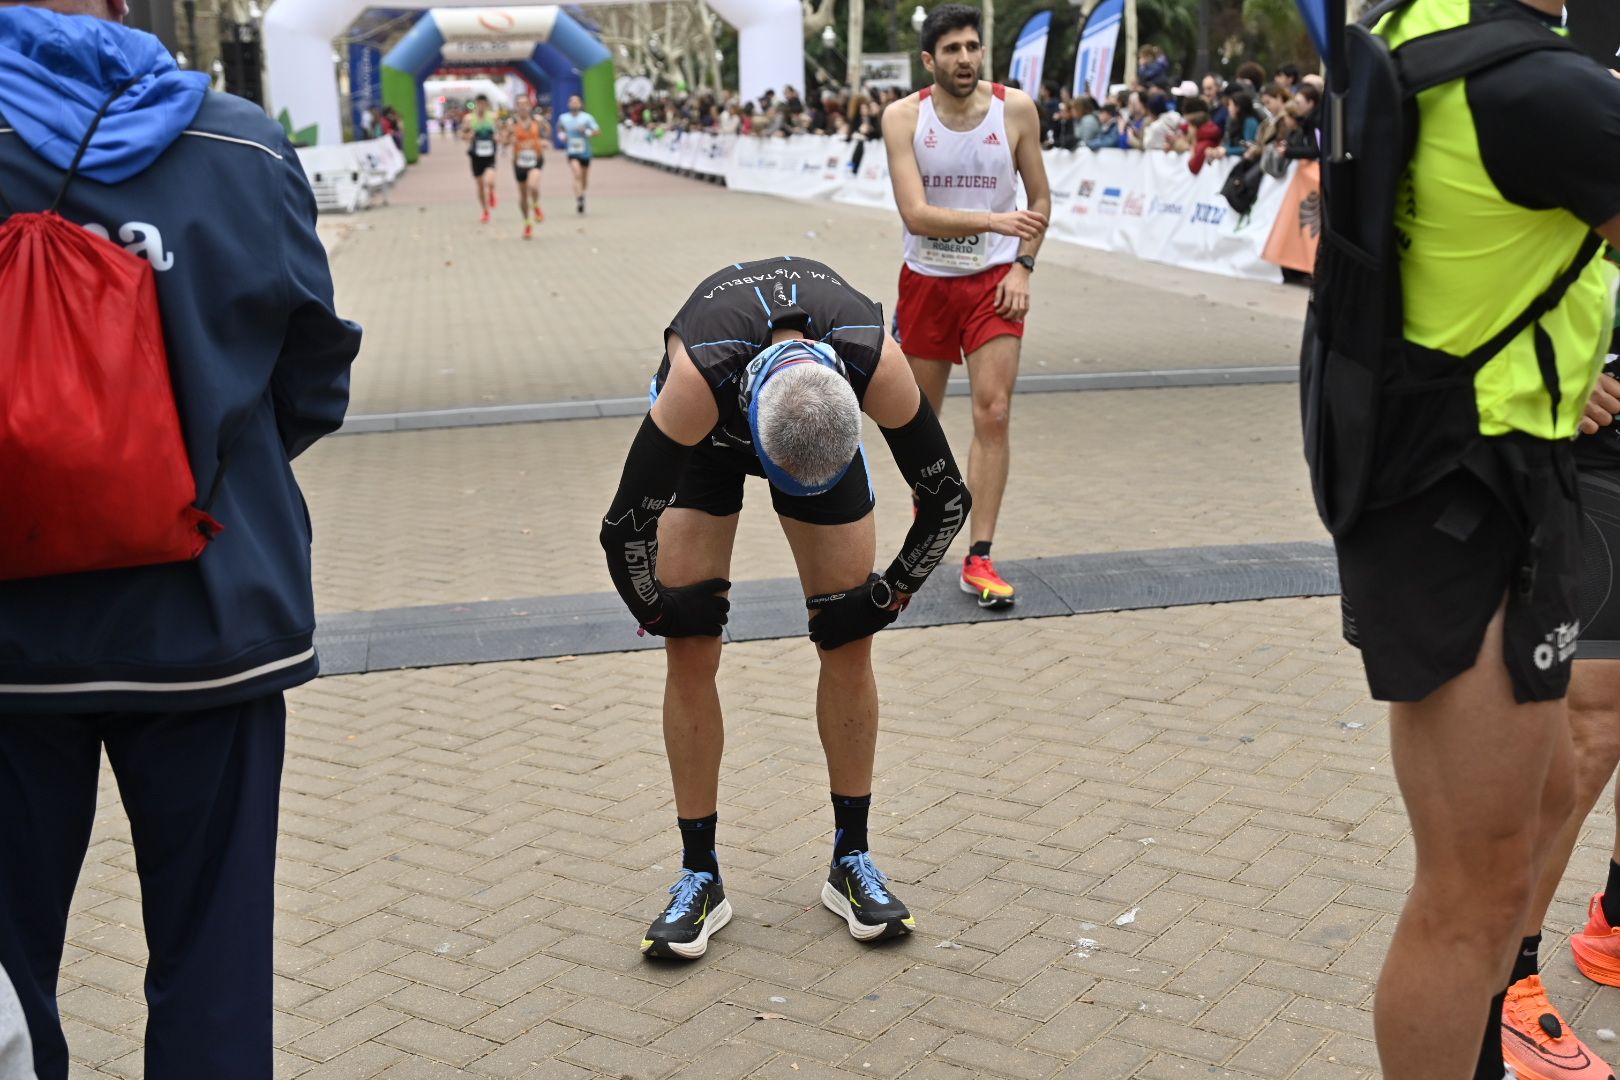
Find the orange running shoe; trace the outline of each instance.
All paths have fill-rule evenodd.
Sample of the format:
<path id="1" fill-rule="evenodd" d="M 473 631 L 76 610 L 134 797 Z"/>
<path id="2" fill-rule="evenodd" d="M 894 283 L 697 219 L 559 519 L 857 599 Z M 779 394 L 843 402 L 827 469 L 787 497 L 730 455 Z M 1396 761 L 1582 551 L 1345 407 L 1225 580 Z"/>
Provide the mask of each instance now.
<path id="1" fill-rule="evenodd" d="M 540 224 L 544 222 L 544 213 L 540 207 L 536 206 L 534 209 L 534 221 L 536 224 Z"/>
<path id="2" fill-rule="evenodd" d="M 523 238 L 527 240 L 533 238 L 533 224 L 526 223 L 523 234 Z"/>
<path id="3" fill-rule="evenodd" d="M 1003 608 L 1011 606 L 1015 601 L 1015 589 L 999 575 L 988 557 L 970 555 L 965 559 L 960 579 L 960 587 L 963 592 L 975 595 L 981 608 Z"/>
<path id="4" fill-rule="evenodd" d="M 486 224 L 490 223 L 491 218 L 490 211 L 486 209 L 482 212 L 481 223 Z"/>
<path id="5" fill-rule="evenodd" d="M 1582 1042 L 1551 1003 L 1539 976 L 1532 975 L 1512 985 L 1508 990 L 1502 1016 L 1502 1045 L 1504 1059 L 1520 1080 L 1614 1080 L 1614 1074 L 1608 1065 Z"/>
<path id="6" fill-rule="evenodd" d="M 489 196 L 489 206 L 492 210 L 498 207 L 498 197 L 495 191 L 492 189 Z"/>
<path id="7" fill-rule="evenodd" d="M 1588 922 L 1584 930 L 1569 939 L 1576 967 L 1588 978 L 1603 985 L 1620 987 L 1620 930 L 1609 925 L 1602 906 L 1602 894 L 1596 894 L 1590 901 Z"/>

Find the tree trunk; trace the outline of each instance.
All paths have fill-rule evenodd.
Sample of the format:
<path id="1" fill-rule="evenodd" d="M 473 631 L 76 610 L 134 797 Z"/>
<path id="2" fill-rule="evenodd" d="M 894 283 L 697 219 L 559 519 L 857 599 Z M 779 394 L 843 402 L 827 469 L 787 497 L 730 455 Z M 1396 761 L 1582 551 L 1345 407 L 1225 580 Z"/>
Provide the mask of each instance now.
<path id="1" fill-rule="evenodd" d="M 850 0 L 849 14 L 847 53 L 848 61 L 846 83 L 851 96 L 858 95 L 861 87 L 865 0 Z"/>
<path id="2" fill-rule="evenodd" d="M 1197 41 L 1196 45 L 1193 78 L 1201 81 L 1203 74 L 1210 70 L 1210 54 L 1209 43 L 1211 19 L 1211 0 L 1198 0 L 1197 23 Z M 1218 103 L 1210 102 L 1212 108 Z"/>
<path id="3" fill-rule="evenodd" d="M 995 4 L 994 0 L 982 0 L 982 42 L 984 53 L 985 77 L 994 81 L 994 36 Z"/>
<path id="4" fill-rule="evenodd" d="M 1124 81 L 1127 85 L 1134 85 L 1136 78 L 1139 46 L 1138 37 L 1138 21 L 1136 0 L 1125 0 L 1125 48 Z"/>

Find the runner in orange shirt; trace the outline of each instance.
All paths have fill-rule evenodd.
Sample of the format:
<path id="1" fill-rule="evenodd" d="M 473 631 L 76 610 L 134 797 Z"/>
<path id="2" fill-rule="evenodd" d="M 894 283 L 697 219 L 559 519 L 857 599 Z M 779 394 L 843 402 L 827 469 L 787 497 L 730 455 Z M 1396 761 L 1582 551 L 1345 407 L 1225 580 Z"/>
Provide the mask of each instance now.
<path id="1" fill-rule="evenodd" d="M 514 117 L 503 133 L 503 142 L 512 149 L 521 210 L 524 224 L 524 239 L 533 239 L 533 225 L 543 222 L 544 216 L 540 206 L 541 184 L 541 170 L 544 164 L 545 143 L 550 134 L 550 126 L 544 117 L 535 112 L 533 100 L 527 96 L 519 96 L 514 103 Z"/>

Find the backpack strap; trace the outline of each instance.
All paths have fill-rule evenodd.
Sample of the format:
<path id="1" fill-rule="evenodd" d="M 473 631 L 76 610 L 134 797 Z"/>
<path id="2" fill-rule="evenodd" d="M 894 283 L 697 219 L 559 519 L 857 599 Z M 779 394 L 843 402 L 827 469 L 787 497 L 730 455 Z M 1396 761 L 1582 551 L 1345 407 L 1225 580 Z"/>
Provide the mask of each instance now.
<path id="1" fill-rule="evenodd" d="M 1542 294 L 1535 299 L 1523 312 L 1496 335 L 1462 358 L 1467 369 L 1476 373 L 1521 334 L 1556 308 L 1593 259 L 1603 249 L 1604 239 L 1595 232 L 1590 232 L 1584 239 L 1573 260 Z"/>
<path id="2" fill-rule="evenodd" d="M 78 172 L 84 158 L 101 123 L 117 100 L 143 78 L 144 74 L 132 79 L 119 87 L 102 105 L 93 118 L 71 162 L 62 186 L 48 210 L 53 213 L 58 210 Z M 0 218 L 14 216 L 17 212 L 4 192 L 0 190 L 0 208 L 5 212 Z"/>
<path id="3" fill-rule="evenodd" d="M 1482 19 L 1412 39 L 1393 50 L 1393 58 L 1405 96 L 1410 99 L 1423 92 L 1530 53 L 1555 50 L 1578 51 L 1567 39 L 1526 18 L 1512 15 Z"/>

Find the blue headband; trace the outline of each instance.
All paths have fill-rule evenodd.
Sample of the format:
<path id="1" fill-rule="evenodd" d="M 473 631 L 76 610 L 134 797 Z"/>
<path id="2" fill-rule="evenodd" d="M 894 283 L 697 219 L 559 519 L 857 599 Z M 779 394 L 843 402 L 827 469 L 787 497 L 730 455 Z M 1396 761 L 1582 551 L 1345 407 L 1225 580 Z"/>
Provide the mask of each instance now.
<path id="1" fill-rule="evenodd" d="M 812 486 L 803 484 L 769 457 L 759 431 L 758 407 L 762 391 L 767 381 L 779 371 L 799 363 L 811 362 L 830 368 L 847 379 L 845 367 L 834 350 L 826 343 L 795 339 L 773 345 L 757 355 L 744 371 L 739 393 L 739 403 L 746 415 L 755 450 L 770 483 L 787 495 L 803 497 L 822 494 L 836 486 L 848 471 L 849 463 L 825 484 Z"/>

